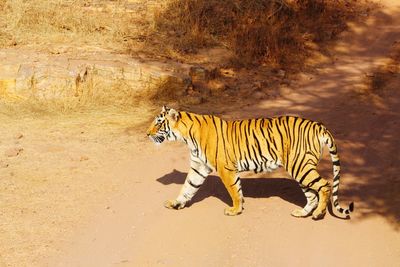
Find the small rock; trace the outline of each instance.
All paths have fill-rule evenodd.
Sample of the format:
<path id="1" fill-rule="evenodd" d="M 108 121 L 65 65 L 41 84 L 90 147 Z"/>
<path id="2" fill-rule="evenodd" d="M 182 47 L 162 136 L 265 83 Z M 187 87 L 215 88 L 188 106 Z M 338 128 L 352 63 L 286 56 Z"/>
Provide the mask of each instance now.
<path id="1" fill-rule="evenodd" d="M 15 139 L 19 140 L 20 139 L 21 139 L 25 136 L 21 133 L 19 133 L 15 135 Z"/>
<path id="2" fill-rule="evenodd" d="M 263 87 L 261 82 L 259 81 L 257 81 L 253 83 L 253 87 L 257 89 L 261 89 Z"/>
<path id="3" fill-rule="evenodd" d="M 8 163 L 0 160 L 0 168 L 6 168 L 10 165 Z"/>
<path id="4" fill-rule="evenodd" d="M 253 93 L 253 98 L 257 99 L 261 99 L 266 95 L 264 93 L 260 91 L 257 91 Z"/>
<path id="5" fill-rule="evenodd" d="M 87 156 L 81 156 L 80 159 L 80 161 L 85 161 L 89 160 L 89 157 Z"/>
<path id="6" fill-rule="evenodd" d="M 226 90 L 227 88 L 226 84 L 223 82 L 219 80 L 211 80 L 208 82 L 208 86 L 212 92 L 221 92 Z"/>
<path id="7" fill-rule="evenodd" d="M 202 82 L 207 82 L 209 77 L 209 72 L 204 68 L 196 66 L 192 66 L 189 71 L 189 75 L 191 78 L 193 83 Z"/>
<path id="8" fill-rule="evenodd" d="M 278 77 L 283 78 L 285 77 L 286 73 L 284 70 L 278 70 L 277 75 Z"/>
<path id="9" fill-rule="evenodd" d="M 375 77 L 375 74 L 370 72 L 366 73 L 365 72 L 365 76 L 370 78 Z"/>
<path id="10" fill-rule="evenodd" d="M 199 96 L 187 96 L 186 98 L 185 96 L 184 102 L 185 104 L 194 105 L 200 104 L 203 103 L 204 99 L 203 97 Z"/>
<path id="11" fill-rule="evenodd" d="M 5 151 L 5 156 L 10 157 L 15 157 L 19 155 L 23 150 L 23 148 L 19 147 L 13 147 L 15 148 L 11 148 Z"/>

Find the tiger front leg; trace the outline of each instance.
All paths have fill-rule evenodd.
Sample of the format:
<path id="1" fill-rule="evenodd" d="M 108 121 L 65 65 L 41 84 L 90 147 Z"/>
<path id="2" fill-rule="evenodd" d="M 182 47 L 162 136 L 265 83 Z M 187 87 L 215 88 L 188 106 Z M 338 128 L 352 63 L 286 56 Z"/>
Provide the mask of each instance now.
<path id="1" fill-rule="evenodd" d="M 243 209 L 243 202 L 244 202 L 240 179 L 238 175 L 235 171 L 230 171 L 225 169 L 221 171 L 219 171 L 219 173 L 220 177 L 224 184 L 232 200 L 233 206 L 229 207 L 224 210 L 225 215 L 232 216 L 241 214 Z"/>
<path id="2" fill-rule="evenodd" d="M 171 209 L 181 209 L 185 207 L 186 203 L 190 201 L 197 192 L 201 186 L 204 182 L 207 176 L 211 171 L 208 167 L 198 162 L 191 161 L 191 168 L 188 173 L 187 177 L 178 196 L 175 200 L 167 200 L 164 204 L 165 207 Z"/>

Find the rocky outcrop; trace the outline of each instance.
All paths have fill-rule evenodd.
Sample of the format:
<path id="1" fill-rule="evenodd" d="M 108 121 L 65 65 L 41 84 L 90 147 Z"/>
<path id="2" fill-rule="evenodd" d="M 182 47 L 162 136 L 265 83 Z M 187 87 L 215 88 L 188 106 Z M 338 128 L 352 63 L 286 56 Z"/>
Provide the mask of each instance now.
<path id="1" fill-rule="evenodd" d="M 110 87 L 116 84 L 122 83 L 133 92 L 137 92 L 141 95 L 154 96 L 158 90 L 167 84 L 173 87 L 176 96 L 183 95 L 192 82 L 189 73 L 189 66 L 172 62 L 158 62 L 146 60 L 139 58 L 132 58 L 128 56 L 103 52 L 85 52 L 81 54 L 74 54 L 62 53 L 58 54 L 40 53 L 34 51 L 18 49 L 2 49 L 0 53 L 0 97 L 7 98 L 23 99 L 33 97 L 39 99 L 57 99 L 79 97 L 85 93 L 94 94 L 99 87 Z"/>

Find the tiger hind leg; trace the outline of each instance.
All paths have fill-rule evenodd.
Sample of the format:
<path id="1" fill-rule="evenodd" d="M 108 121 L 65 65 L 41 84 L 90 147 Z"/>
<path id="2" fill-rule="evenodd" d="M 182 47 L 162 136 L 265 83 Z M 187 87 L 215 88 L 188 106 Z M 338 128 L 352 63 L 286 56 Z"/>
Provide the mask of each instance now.
<path id="1" fill-rule="evenodd" d="M 306 217 L 310 215 L 317 207 L 318 203 L 318 197 L 314 190 L 307 188 L 301 187 L 302 190 L 305 195 L 307 202 L 303 209 L 297 209 L 292 212 L 291 215 L 295 217 Z"/>
<path id="2" fill-rule="evenodd" d="M 314 190 L 318 195 L 318 205 L 312 213 L 312 218 L 316 220 L 322 219 L 326 213 L 326 209 L 330 199 L 331 191 L 331 187 L 329 182 L 321 177 L 315 169 L 311 169 L 306 172 L 306 174 L 301 177 L 300 181 L 301 185 L 307 188 Z"/>

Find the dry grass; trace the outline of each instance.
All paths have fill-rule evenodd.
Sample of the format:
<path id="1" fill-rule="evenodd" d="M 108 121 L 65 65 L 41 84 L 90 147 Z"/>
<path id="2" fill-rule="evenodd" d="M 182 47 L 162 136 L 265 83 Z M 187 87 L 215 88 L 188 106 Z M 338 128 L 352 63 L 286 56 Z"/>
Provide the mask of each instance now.
<path id="1" fill-rule="evenodd" d="M 224 46 L 235 52 L 237 63 L 248 65 L 252 63 L 265 64 L 282 68 L 299 69 L 310 52 L 310 43 L 321 45 L 333 40 L 342 31 L 346 28 L 346 22 L 354 16 L 359 6 L 356 0 L 273 0 L 174 0 L 152 1 L 132 1 L 124 0 L 114 1 L 88 0 L 84 1 L 72 0 L 65 1 L 61 0 L 0 0 L 0 47 L 24 45 L 67 44 L 77 46 L 94 46 L 127 53 L 138 53 L 144 51 L 156 57 L 167 57 L 177 59 L 184 59 L 186 54 L 195 52 L 198 48 L 214 46 Z M 153 14 L 154 6 L 158 6 L 157 13 Z"/>
<path id="2" fill-rule="evenodd" d="M 327 0 L 207 0 L 164 0 L 160 1 L 124 0 L 115 1 L 89 0 L 82 1 L 74 0 L 46 0 L 0 0 L 0 47 L 30 45 L 44 49 L 50 45 L 66 45 L 75 49 L 101 48 L 120 53 L 144 53 L 158 57 L 184 61 L 190 53 L 195 53 L 199 48 L 217 46 L 223 46 L 234 52 L 233 65 L 261 65 L 295 71 L 300 70 L 313 47 L 321 47 L 335 39 L 338 34 L 346 28 L 346 22 L 357 13 L 356 0 L 345 1 Z M 85 84 L 78 95 L 55 100 L 19 99 L 5 100 L 0 98 L 0 104 L 8 109 L 24 110 L 41 113 L 64 112 L 102 107 L 127 109 L 138 104 L 138 99 L 153 105 L 179 98 L 175 84 L 163 83 L 154 91 L 145 90 L 140 94 L 124 81 L 120 80 L 107 85 L 100 83 Z M 47 88 L 60 91 L 64 88 Z M 157 12 L 153 12 L 155 6 L 158 6 Z"/>
<path id="3" fill-rule="evenodd" d="M 336 36 L 346 28 L 346 22 L 354 17 L 358 9 L 357 1 L 315 0 L 303 0 L 291 1 L 277 0 L 273 1 L 267 0 L 236 0 L 232 1 L 222 0 L 172 0 L 156 15 L 155 33 L 148 41 L 158 44 L 160 39 L 164 39 L 162 50 L 167 56 L 174 57 L 176 53 L 182 54 L 195 52 L 199 48 L 214 46 L 224 46 L 235 52 L 236 62 L 247 65 L 252 64 L 266 64 L 276 67 L 288 69 L 297 69 L 301 68 L 310 51 L 308 45 L 312 43 L 320 45 L 324 45 L 335 39 Z"/>
<path id="4" fill-rule="evenodd" d="M 88 73 L 83 81 L 72 92 L 70 87 L 66 88 L 46 88 L 46 91 L 64 92 L 64 97 L 48 98 L 31 96 L 27 97 L 23 97 L 18 95 L 13 95 L 8 92 L 0 92 L 0 114 L 7 116 L 23 116 L 26 114 L 30 114 L 42 116 L 88 112 L 124 113 L 129 112 L 137 114 L 143 110 L 151 111 L 158 110 L 160 106 L 167 103 L 177 105 L 179 97 L 183 94 L 187 85 L 185 82 L 173 77 L 168 77 L 157 82 L 147 83 L 143 83 L 135 87 L 133 83 L 123 79 L 111 80 L 98 74 L 95 68 Z"/>
<path id="5" fill-rule="evenodd" d="M 34 114 L 39 115 L 66 114 L 78 112 L 84 112 L 100 110 L 107 110 L 111 112 L 124 111 L 126 112 L 135 111 L 142 106 L 147 108 L 151 106 L 150 98 L 147 94 L 146 90 L 137 90 L 123 80 L 117 80 L 113 82 L 104 83 L 104 81 L 96 80 L 92 80 L 81 85 L 77 94 L 67 96 L 60 98 L 49 99 L 33 97 L 13 97 L 9 95 L 0 95 L 0 113 L 13 115 Z M 54 90 L 60 91 L 60 88 L 55 88 Z"/>
<path id="6" fill-rule="evenodd" d="M 127 11 L 126 7 L 127 1 L 113 1 L 112 5 L 107 5 L 107 1 L 77 1 L 49 0 L 45 1 L 35 0 L 1 0 L 0 3 L 0 41 L 0 46 L 23 45 L 38 45 L 53 44 L 94 45 L 115 50 L 124 50 L 124 40 L 129 36 L 136 33 L 137 25 L 131 22 L 139 15 Z"/>

